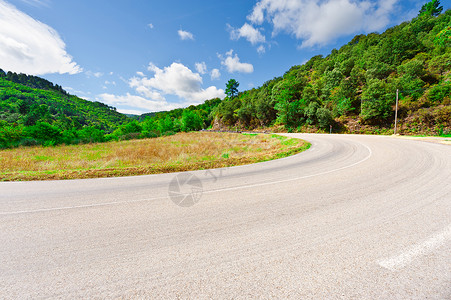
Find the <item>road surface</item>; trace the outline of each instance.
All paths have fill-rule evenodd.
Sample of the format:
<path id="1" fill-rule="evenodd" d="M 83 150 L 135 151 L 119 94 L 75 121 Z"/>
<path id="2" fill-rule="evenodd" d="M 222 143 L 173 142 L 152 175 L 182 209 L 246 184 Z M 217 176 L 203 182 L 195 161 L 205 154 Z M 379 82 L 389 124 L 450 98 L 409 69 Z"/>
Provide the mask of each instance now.
<path id="1" fill-rule="evenodd" d="M 47 298 L 181 298 L 204 299 L 292 298 L 299 299 L 451 299 L 451 147 L 447 145 L 378 136 L 325 135 L 291 134 L 312 142 L 311 150 L 288 158 L 246 166 L 190 173 L 88 180 L 6 183 L 0 183 L 0 299 Z"/>

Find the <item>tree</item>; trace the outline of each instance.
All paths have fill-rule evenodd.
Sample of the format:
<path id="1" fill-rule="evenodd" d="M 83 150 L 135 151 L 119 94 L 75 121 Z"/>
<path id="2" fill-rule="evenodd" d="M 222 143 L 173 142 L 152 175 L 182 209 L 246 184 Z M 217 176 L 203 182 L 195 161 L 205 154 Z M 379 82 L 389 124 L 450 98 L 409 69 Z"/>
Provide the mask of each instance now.
<path id="1" fill-rule="evenodd" d="M 376 120 L 380 120 L 387 119 L 390 115 L 392 111 L 392 107 L 393 101 L 395 97 L 393 90 L 385 81 L 376 79 L 371 79 L 363 91 L 361 96 L 362 104 L 360 116 L 363 121 L 366 121 L 371 119 Z"/>
<path id="2" fill-rule="evenodd" d="M 333 121 L 332 114 L 327 108 L 318 108 L 316 112 L 316 116 L 318 121 L 319 128 L 320 127 L 324 129 L 331 125 Z"/>
<path id="3" fill-rule="evenodd" d="M 443 10 L 443 6 L 440 6 L 440 1 L 438 0 L 433 0 L 423 5 L 419 12 L 420 17 L 421 16 L 425 15 L 426 16 L 433 16 L 435 17 L 439 15 Z"/>
<path id="4" fill-rule="evenodd" d="M 186 132 L 190 131 L 194 131 L 202 129 L 203 125 L 203 122 L 201 118 L 197 113 L 187 109 L 183 111 L 182 118 L 181 130 Z"/>
<path id="5" fill-rule="evenodd" d="M 234 79 L 230 79 L 226 85 L 226 90 L 225 92 L 228 97 L 232 99 L 233 98 L 238 94 L 238 89 L 239 83 Z"/>
<path id="6" fill-rule="evenodd" d="M 45 122 L 39 122 L 35 125 L 27 128 L 27 132 L 30 137 L 34 138 L 43 142 L 51 142 L 51 144 L 57 144 L 62 136 L 61 131 L 56 127 L 49 124 Z"/>
<path id="7" fill-rule="evenodd" d="M 168 132 L 172 132 L 174 129 L 174 124 L 173 120 L 168 116 L 170 115 L 166 115 L 165 117 L 159 120 L 158 119 L 158 123 L 157 128 L 160 133 L 160 134 L 164 134 Z"/>
<path id="8" fill-rule="evenodd" d="M 86 143 L 103 142 L 105 141 L 105 133 L 104 131 L 99 129 L 92 126 L 88 127 L 85 127 L 77 132 L 77 134 L 82 141 Z M 70 134 L 69 132 L 65 134 Z"/>

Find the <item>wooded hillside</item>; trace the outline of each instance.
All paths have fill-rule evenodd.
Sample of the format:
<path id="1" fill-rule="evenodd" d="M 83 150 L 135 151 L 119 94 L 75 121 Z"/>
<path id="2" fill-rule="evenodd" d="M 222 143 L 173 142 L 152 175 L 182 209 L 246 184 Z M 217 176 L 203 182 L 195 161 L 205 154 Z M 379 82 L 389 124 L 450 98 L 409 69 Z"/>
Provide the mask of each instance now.
<path id="1" fill-rule="evenodd" d="M 368 130 L 386 131 L 393 126 L 396 92 L 399 88 L 401 125 L 404 132 L 420 132 L 430 129 L 430 133 L 437 133 L 450 130 L 451 58 L 451 11 L 447 10 L 444 14 L 423 13 L 409 22 L 405 22 L 387 30 L 381 34 L 376 33 L 355 36 L 350 42 L 326 57 L 316 56 L 303 65 L 294 66 L 282 76 L 268 81 L 258 88 L 242 92 L 237 97 L 225 99 L 216 110 L 217 126 L 231 126 L 241 128 L 253 128 L 265 126 L 284 125 L 288 130 L 311 131 L 326 129 L 332 124 L 335 131 L 344 132 L 367 126 Z"/>

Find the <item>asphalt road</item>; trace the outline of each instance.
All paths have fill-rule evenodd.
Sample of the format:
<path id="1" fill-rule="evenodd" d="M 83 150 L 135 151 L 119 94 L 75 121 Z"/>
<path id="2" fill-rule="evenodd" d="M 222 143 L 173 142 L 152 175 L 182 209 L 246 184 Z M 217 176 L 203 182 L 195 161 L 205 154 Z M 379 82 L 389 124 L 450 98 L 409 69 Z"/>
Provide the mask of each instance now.
<path id="1" fill-rule="evenodd" d="M 376 136 L 314 135 L 292 135 L 311 141 L 312 147 L 308 151 L 285 159 L 219 170 L 193 172 L 188 175 L 169 174 L 123 178 L 65 181 L 10 183 L 0 183 L 0 299 L 49 298 L 176 298 L 211 299 L 287 298 L 306 299 L 451 299 L 451 146 L 434 143 Z"/>

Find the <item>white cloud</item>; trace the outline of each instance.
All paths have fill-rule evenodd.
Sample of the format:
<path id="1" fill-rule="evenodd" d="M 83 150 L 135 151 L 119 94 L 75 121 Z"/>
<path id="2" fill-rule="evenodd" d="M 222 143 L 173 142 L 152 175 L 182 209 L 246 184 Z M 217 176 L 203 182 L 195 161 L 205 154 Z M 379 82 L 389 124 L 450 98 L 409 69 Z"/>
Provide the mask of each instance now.
<path id="1" fill-rule="evenodd" d="M 169 103 L 164 100 L 160 101 L 151 100 L 135 95 L 128 94 L 120 96 L 106 93 L 98 95 L 95 100 L 116 107 L 118 107 L 118 111 L 126 113 L 132 110 L 139 115 L 139 113 L 152 112 L 170 110 L 179 107 L 179 105 L 173 103 Z M 124 107 L 129 107 L 125 109 Z M 120 105 L 122 108 L 119 108 Z"/>
<path id="2" fill-rule="evenodd" d="M 187 31 L 181 30 L 182 29 L 178 30 L 178 34 L 181 40 L 194 40 L 194 35 L 191 33 Z"/>
<path id="3" fill-rule="evenodd" d="M 195 63 L 195 67 L 197 72 L 203 75 L 204 73 L 205 75 L 207 71 L 207 67 L 205 62 L 200 62 L 202 63 Z"/>
<path id="4" fill-rule="evenodd" d="M 151 89 L 145 86 L 141 83 L 135 83 L 137 84 L 132 87 L 135 88 L 135 91 L 149 99 L 160 101 L 166 101 L 165 97 L 159 92 Z"/>
<path id="5" fill-rule="evenodd" d="M 141 114 L 146 113 L 149 111 L 143 111 L 132 109 L 123 109 L 119 108 L 118 110 L 117 108 L 117 111 L 123 114 L 134 115 L 143 115 Z"/>
<path id="6" fill-rule="evenodd" d="M 144 77 L 145 75 L 143 72 L 139 71 L 138 71 L 135 73 L 139 76 Z"/>
<path id="7" fill-rule="evenodd" d="M 215 68 L 215 69 L 212 70 L 210 74 L 211 76 L 211 80 L 215 80 L 220 78 L 221 75 L 220 70 Z"/>
<path id="8" fill-rule="evenodd" d="M 226 53 L 225 59 L 222 55 L 218 55 L 218 56 L 221 60 L 221 64 L 225 66 L 227 69 L 229 73 L 241 72 L 242 73 L 251 73 L 255 70 L 254 69 L 253 65 L 249 63 L 244 63 L 240 62 L 240 60 L 237 54 L 233 55 L 233 50 L 230 50 L 230 51 Z"/>
<path id="9" fill-rule="evenodd" d="M 247 23 L 246 23 L 240 28 L 236 29 L 228 25 L 228 27 L 230 31 L 230 36 L 232 40 L 237 40 L 240 38 L 244 38 L 248 41 L 253 45 L 255 45 L 258 43 L 263 43 L 266 41 L 265 36 L 263 36 L 259 30 L 255 28 L 251 25 Z"/>
<path id="10" fill-rule="evenodd" d="M 175 95 L 182 99 L 186 100 L 190 104 L 199 104 L 208 99 L 217 98 L 215 97 L 224 98 L 224 90 L 211 86 L 206 89 L 202 88 L 202 78 L 199 73 L 195 73 L 181 63 L 174 63 L 162 70 L 150 62 L 148 70 L 154 73 L 154 76 L 150 78 L 145 77 L 141 78 L 134 77 L 129 80 L 129 85 L 142 95 L 148 98 L 155 100 L 163 101 L 165 95 Z"/>
<path id="11" fill-rule="evenodd" d="M 150 22 L 147 26 L 151 29 L 154 29 L 154 25 L 151 23 Z"/>
<path id="12" fill-rule="evenodd" d="M 99 78 L 103 76 L 104 74 L 100 72 L 93 72 L 88 70 L 88 71 L 85 72 L 85 73 L 88 78 L 93 77 Z"/>
<path id="13" fill-rule="evenodd" d="M 266 50 L 265 46 L 261 45 L 257 48 L 258 55 L 259 54 L 263 54 L 267 51 Z"/>
<path id="14" fill-rule="evenodd" d="M 66 46 L 56 31 L 52 28 L 34 19 L 22 12 L 12 5 L 0 0 L 0 67 L 8 71 L 21 72 L 33 75 L 39 75 L 52 73 L 69 74 L 74 74 L 82 72 L 82 68 L 75 63 L 72 58 L 65 50 Z M 45 1 L 31 1 L 36 4 L 45 3 Z"/>
<path id="15" fill-rule="evenodd" d="M 50 0 L 22 0 L 22 2 L 23 2 L 30 5 L 38 7 L 43 6 L 47 6 L 48 8 Z"/>
<path id="16" fill-rule="evenodd" d="M 260 25 L 266 21 L 273 25 L 273 35 L 277 35 L 280 32 L 286 32 L 293 35 L 298 39 L 303 40 L 301 47 L 311 47 L 317 45 L 324 45 L 334 40 L 339 37 L 363 31 L 370 32 L 382 29 L 389 24 L 391 14 L 399 0 L 353 1 L 355 0 L 315 0 L 311 1 L 303 0 L 292 0 L 288 1 L 276 0 L 260 0 L 254 7 L 252 13 L 248 16 L 248 20 L 255 24 Z"/>
<path id="17" fill-rule="evenodd" d="M 79 90 L 77 90 L 71 87 L 67 86 L 63 87 L 63 89 L 74 95 L 76 95 L 81 98 L 87 100 L 87 99 L 80 96 L 81 95 L 89 95 L 92 93 L 90 92 L 86 92 Z"/>

